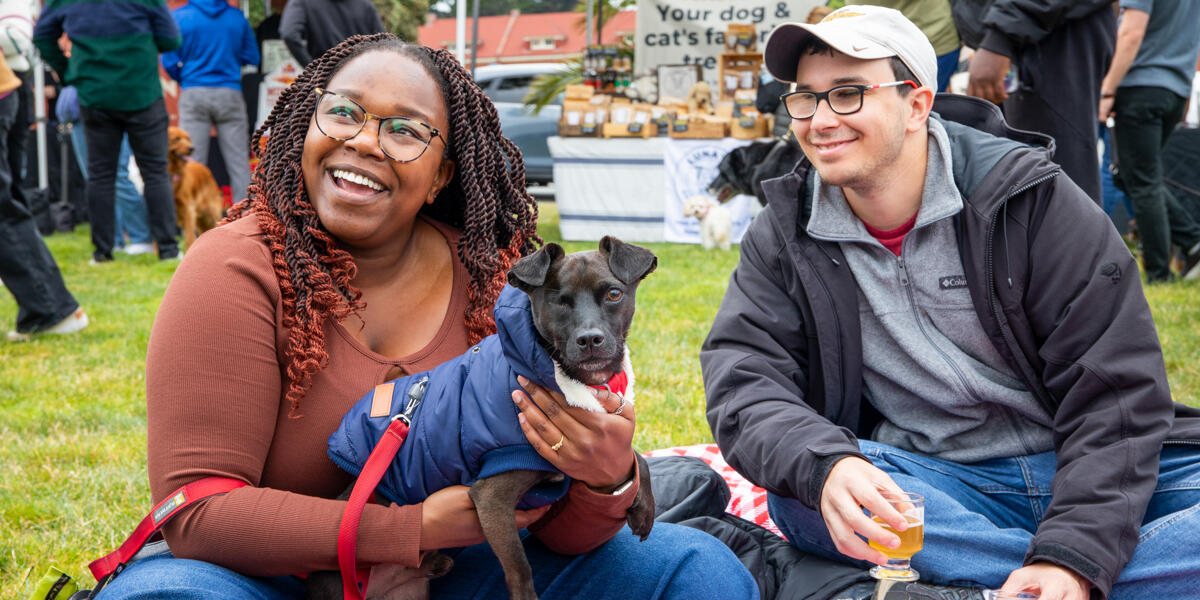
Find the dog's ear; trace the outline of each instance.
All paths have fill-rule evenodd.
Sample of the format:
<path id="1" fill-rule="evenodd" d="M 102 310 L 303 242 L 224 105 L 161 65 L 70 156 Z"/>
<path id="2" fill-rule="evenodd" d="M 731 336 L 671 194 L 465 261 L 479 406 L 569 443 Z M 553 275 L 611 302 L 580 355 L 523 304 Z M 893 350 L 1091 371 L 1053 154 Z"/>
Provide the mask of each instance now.
<path id="1" fill-rule="evenodd" d="M 507 275 L 508 282 L 523 291 L 528 292 L 545 284 L 546 277 L 552 264 L 564 256 L 562 247 L 554 243 L 548 243 L 535 252 L 518 260 L 512 267 Z"/>
<path id="2" fill-rule="evenodd" d="M 613 236 L 605 236 L 600 240 L 599 249 L 607 258 L 610 269 L 616 277 L 626 284 L 632 284 L 638 282 L 656 269 L 657 263 L 657 258 L 650 250 L 634 245 L 625 243 Z"/>

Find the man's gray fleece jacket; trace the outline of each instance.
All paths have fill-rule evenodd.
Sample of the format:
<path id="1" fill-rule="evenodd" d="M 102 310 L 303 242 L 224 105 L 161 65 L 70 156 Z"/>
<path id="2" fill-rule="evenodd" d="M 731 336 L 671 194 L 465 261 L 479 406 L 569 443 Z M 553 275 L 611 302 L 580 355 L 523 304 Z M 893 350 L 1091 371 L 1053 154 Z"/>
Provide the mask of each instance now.
<path id="1" fill-rule="evenodd" d="M 939 95 L 936 105 L 951 148 L 954 183 L 964 199 L 964 209 L 951 216 L 971 305 L 1003 365 L 1052 417 L 1052 436 L 1058 464 L 1051 503 L 1023 560 L 1062 564 L 1087 578 L 1104 598 L 1135 548 L 1144 512 L 1155 486 L 1162 443 L 1200 443 L 1200 411 L 1172 403 L 1157 335 L 1134 259 L 1104 213 L 1051 160 L 1047 137 L 1008 128 L 994 106 L 972 98 Z M 700 356 L 708 402 L 707 419 L 727 461 L 750 480 L 776 494 L 796 498 L 816 511 L 824 481 L 837 459 L 860 455 L 856 439 L 870 439 L 882 419 L 866 397 L 858 286 L 838 242 L 812 238 L 805 229 L 811 216 L 814 178 L 810 163 L 803 159 L 791 174 L 762 183 L 769 202 L 743 238 L 739 263 Z M 997 136 L 949 120 L 966 121 Z"/>

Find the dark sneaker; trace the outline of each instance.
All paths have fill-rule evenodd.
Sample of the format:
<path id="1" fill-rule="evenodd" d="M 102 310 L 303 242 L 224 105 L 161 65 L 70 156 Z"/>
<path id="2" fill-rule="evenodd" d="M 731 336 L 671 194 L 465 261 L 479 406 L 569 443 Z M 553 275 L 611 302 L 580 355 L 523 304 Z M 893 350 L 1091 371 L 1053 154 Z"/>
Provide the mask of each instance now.
<path id="1" fill-rule="evenodd" d="M 1192 280 L 1200 278 L 1200 241 L 1189 249 L 1186 254 L 1184 267 L 1182 271 L 1182 279 L 1187 280 Z"/>
<path id="2" fill-rule="evenodd" d="M 92 257 L 89 262 L 89 265 L 94 266 L 104 263 L 108 263 L 114 260 L 112 255 L 110 254 L 107 255 L 99 253 L 94 253 Z"/>

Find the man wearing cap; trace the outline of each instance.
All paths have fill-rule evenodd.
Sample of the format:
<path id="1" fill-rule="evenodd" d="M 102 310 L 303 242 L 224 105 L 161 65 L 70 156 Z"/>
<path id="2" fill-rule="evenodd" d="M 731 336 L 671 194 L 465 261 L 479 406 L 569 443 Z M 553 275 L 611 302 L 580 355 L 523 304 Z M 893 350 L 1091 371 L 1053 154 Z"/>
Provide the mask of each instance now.
<path id="1" fill-rule="evenodd" d="M 1200 454 L 1186 443 L 1200 441 L 1200 411 L 1172 404 L 1161 351 L 1134 259 L 1104 214 L 1050 158 L 1047 136 L 1007 128 L 996 106 L 967 96 L 940 95 L 933 114 L 937 59 L 926 37 L 897 11 L 880 7 L 846 6 L 814 25 L 784 24 L 771 33 L 765 48 L 766 67 L 776 79 L 795 83 L 784 101 L 805 156 L 789 175 L 762 183 L 768 204 L 742 239 L 741 257 L 701 354 L 711 429 L 729 464 L 768 492 L 771 515 L 791 543 L 808 552 L 865 566 L 887 562 L 863 537 L 894 548 L 899 540 L 862 513 L 865 507 L 900 529 L 906 521 L 882 499 L 881 491 L 906 491 L 925 495 L 924 547 L 911 561 L 924 582 L 1039 592 L 1046 599 L 1180 597 L 1194 590 L 1200 550 Z"/>

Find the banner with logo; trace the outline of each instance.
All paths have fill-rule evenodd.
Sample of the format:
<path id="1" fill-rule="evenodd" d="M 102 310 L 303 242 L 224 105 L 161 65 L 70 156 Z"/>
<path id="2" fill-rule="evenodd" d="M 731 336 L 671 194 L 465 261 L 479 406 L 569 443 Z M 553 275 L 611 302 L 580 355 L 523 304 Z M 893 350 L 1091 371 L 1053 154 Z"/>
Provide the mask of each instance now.
<path id="1" fill-rule="evenodd" d="M 703 66 L 703 78 L 715 87 L 718 83 L 718 56 L 726 51 L 725 32 L 729 24 L 753 24 L 757 31 L 757 51 L 762 52 L 767 37 L 776 25 L 787 22 L 803 22 L 813 7 L 825 4 L 825 0 L 637 0 L 635 62 L 638 73 L 654 73 L 658 65 L 697 64 Z"/>
<path id="2" fill-rule="evenodd" d="M 717 177 L 719 163 L 728 152 L 753 141 L 730 138 L 692 140 L 668 138 L 664 148 L 665 181 L 664 224 L 664 241 L 700 244 L 700 221 L 694 216 L 685 217 L 682 212 L 687 198 L 698 195 L 710 197 L 705 188 Z M 739 243 L 749 224 L 762 208 L 755 196 L 739 195 L 726 201 L 724 205 L 732 215 L 732 243 Z"/>

